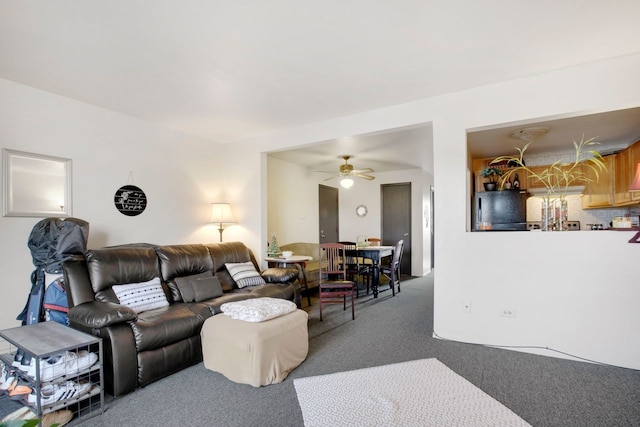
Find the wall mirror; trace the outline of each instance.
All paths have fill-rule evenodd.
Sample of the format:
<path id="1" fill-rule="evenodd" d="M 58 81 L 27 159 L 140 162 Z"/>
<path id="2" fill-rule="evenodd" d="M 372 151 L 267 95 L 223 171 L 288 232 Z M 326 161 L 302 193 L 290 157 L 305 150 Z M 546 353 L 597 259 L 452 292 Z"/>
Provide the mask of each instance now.
<path id="1" fill-rule="evenodd" d="M 68 217 L 72 215 L 71 171 L 72 161 L 69 159 L 5 149 L 3 149 L 4 180 L 3 197 L 3 216 L 33 217 Z"/>

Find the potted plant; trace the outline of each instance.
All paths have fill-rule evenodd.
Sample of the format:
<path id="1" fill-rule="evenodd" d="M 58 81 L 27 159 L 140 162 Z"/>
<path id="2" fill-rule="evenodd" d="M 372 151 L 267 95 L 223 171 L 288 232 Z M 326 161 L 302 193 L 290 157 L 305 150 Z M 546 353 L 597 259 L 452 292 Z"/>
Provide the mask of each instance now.
<path id="1" fill-rule="evenodd" d="M 557 161 L 537 173 L 525 165 L 524 154 L 531 142 L 527 143 L 523 148 L 515 147 L 519 154 L 518 156 L 501 156 L 493 160 L 490 164 L 493 164 L 506 161 L 514 167 L 506 172 L 502 185 L 509 180 L 511 176 L 520 171 L 526 171 L 529 180 L 536 180 L 546 188 L 546 194 L 543 198 L 542 209 L 542 230 L 563 230 L 566 225 L 567 217 L 567 203 L 565 196 L 570 186 L 577 185 L 584 185 L 594 180 L 589 177 L 588 171 L 591 171 L 597 182 L 600 172 L 606 172 L 607 168 L 601 154 L 597 151 L 588 148 L 599 143 L 593 138 L 585 140 L 583 136 L 580 142 L 573 141 L 575 152 L 575 157 L 573 161 L 568 163 Z M 558 199 L 560 204 L 559 211 L 554 217 L 554 212 L 551 207 L 552 199 Z"/>
<path id="2" fill-rule="evenodd" d="M 499 178 L 503 175 L 503 171 L 494 167 L 489 166 L 480 172 L 481 176 L 489 180 L 488 182 L 483 183 L 484 187 L 486 191 L 495 191 L 497 188 Z M 496 162 L 495 159 L 492 163 Z"/>

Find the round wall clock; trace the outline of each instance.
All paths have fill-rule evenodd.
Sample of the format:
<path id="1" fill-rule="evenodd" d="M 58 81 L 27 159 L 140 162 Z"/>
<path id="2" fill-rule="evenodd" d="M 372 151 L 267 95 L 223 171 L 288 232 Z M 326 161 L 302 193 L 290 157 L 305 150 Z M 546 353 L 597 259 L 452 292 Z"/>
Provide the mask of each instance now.
<path id="1" fill-rule="evenodd" d="M 136 186 L 132 185 L 125 185 L 117 190 L 114 197 L 114 203 L 119 212 L 128 216 L 136 216 L 142 213 L 145 209 L 147 205 L 147 198 L 143 190 Z"/>
<path id="2" fill-rule="evenodd" d="M 364 217 L 367 215 L 368 211 L 367 207 L 364 205 L 358 205 L 356 208 L 356 215 L 359 217 Z"/>

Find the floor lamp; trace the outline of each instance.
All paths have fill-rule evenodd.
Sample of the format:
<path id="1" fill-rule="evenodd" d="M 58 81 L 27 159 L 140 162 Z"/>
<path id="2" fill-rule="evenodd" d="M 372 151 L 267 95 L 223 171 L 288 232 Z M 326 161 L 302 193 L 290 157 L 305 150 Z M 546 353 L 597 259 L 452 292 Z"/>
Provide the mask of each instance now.
<path id="1" fill-rule="evenodd" d="M 212 203 L 211 212 L 209 223 L 213 223 L 218 224 L 218 230 L 220 234 L 220 242 L 222 242 L 222 235 L 224 230 L 223 225 L 226 224 L 232 224 L 236 223 L 232 213 L 231 208 L 229 203 Z"/>

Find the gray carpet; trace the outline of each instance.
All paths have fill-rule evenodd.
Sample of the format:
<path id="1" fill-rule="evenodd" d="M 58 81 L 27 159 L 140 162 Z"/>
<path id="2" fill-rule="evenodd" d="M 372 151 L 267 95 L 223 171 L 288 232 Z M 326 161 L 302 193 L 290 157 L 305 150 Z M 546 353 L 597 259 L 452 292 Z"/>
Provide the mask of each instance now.
<path id="1" fill-rule="evenodd" d="M 139 426 L 174 425 L 239 426 L 301 426 L 303 422 L 292 379 L 424 358 L 436 358 L 535 426 L 640 426 L 640 371 L 602 366 L 467 344 L 444 341 L 432 338 L 433 320 L 433 275 L 402 282 L 402 292 L 393 297 L 385 291 L 375 300 L 370 296 L 361 296 L 357 301 L 355 322 L 350 319 L 350 310 L 343 312 L 340 305 L 329 306 L 325 312 L 325 320 L 320 323 L 315 300 L 309 312 L 310 348 L 308 358 L 283 383 L 260 388 L 233 383 L 219 374 L 206 370 L 201 363 L 120 398 L 109 401 L 104 414 L 82 422 L 74 421 L 71 425 L 94 426 L 132 425 Z"/>

